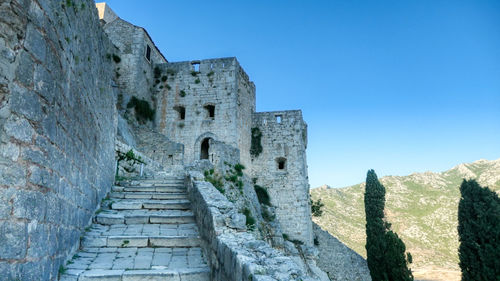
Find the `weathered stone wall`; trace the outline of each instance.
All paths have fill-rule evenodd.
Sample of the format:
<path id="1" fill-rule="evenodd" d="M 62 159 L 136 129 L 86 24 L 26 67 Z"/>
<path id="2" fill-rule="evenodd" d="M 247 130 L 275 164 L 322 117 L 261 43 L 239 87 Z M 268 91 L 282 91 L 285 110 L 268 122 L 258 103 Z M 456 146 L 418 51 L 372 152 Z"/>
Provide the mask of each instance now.
<path id="1" fill-rule="evenodd" d="M 263 150 L 252 162 L 252 176 L 257 179 L 257 184 L 268 188 L 272 204 L 277 207 L 276 216 L 281 225 L 282 231 L 292 239 L 300 240 L 308 245 L 312 244 L 312 227 L 309 198 L 309 189 L 306 160 L 307 126 L 303 120 L 301 110 L 287 111 L 263 112 L 253 114 L 253 127 L 258 128 L 262 132 L 261 143 Z M 284 169 L 279 169 L 277 159 L 285 159 Z M 281 115 L 281 122 L 276 121 Z"/>
<path id="2" fill-rule="evenodd" d="M 0 2 L 0 247 L 0 280 L 55 280 L 57 276 L 59 267 L 77 245 L 81 234 L 91 218 L 98 203 L 112 185 L 114 173 L 115 103 L 111 87 L 112 64 L 105 54 L 113 52 L 112 47 L 101 28 L 93 1 L 6 0 Z"/>
<path id="3" fill-rule="evenodd" d="M 160 164 L 141 152 L 137 150 L 133 147 L 121 142 L 117 140 L 115 142 L 115 149 L 116 155 L 121 154 L 127 154 L 131 149 L 136 159 L 139 159 L 141 161 L 136 161 L 124 159 L 120 161 L 116 161 L 115 166 L 116 167 L 115 171 L 117 178 L 117 180 L 121 180 L 131 178 L 136 178 L 141 176 L 141 168 L 142 170 L 142 177 L 151 178 L 166 170 L 165 167 Z"/>
<path id="4" fill-rule="evenodd" d="M 194 66 L 192 62 L 179 62 L 157 65 L 161 70 L 161 77 L 166 76 L 167 80 L 156 85 L 157 97 L 156 123 L 159 131 L 173 141 L 185 144 L 184 162 L 189 163 L 200 158 L 200 152 L 201 142 L 206 138 L 211 138 L 217 141 L 222 141 L 229 145 L 240 149 L 243 163 L 247 162 L 250 141 L 250 112 L 255 111 L 255 88 L 246 75 L 235 58 L 199 60 Z M 210 118 L 208 112 L 204 107 L 208 105 L 215 106 L 214 118 Z M 179 112 L 173 108 L 180 106 L 185 107 L 185 119 L 181 120 Z M 199 66 L 199 72 L 194 70 L 197 63 Z"/>
<path id="5" fill-rule="evenodd" d="M 317 261 L 317 266 L 326 272 L 331 280 L 342 281 L 371 281 L 370 273 L 365 259 L 324 230 L 314 222 L 313 225 L 314 236 L 317 243 L 317 248 L 319 251 L 319 255 Z"/>
<path id="6" fill-rule="evenodd" d="M 115 55 L 119 56 L 121 60 L 116 66 L 114 73 L 122 95 L 119 100 L 120 104 L 120 108 L 125 108 L 128 101 L 130 100 L 131 96 L 135 96 L 140 99 L 144 99 L 152 103 L 154 102 L 152 95 L 152 87 L 154 83 L 154 64 L 168 62 L 158 50 L 147 33 L 143 28 L 134 25 L 116 16 L 107 4 L 99 4 L 99 8 L 104 23 L 103 27 L 110 40 L 118 49 Z M 151 58 L 148 62 L 146 58 L 146 49 L 149 44 L 151 51 Z"/>
<path id="7" fill-rule="evenodd" d="M 133 130 L 137 144 L 137 149 L 142 152 L 154 161 L 164 167 L 164 172 L 176 173 L 176 172 L 184 169 L 183 163 L 184 147 L 182 144 L 173 142 L 162 134 L 144 127 L 135 127 Z"/>
<path id="8" fill-rule="evenodd" d="M 223 142 L 216 141 L 211 139 L 210 144 L 210 150 L 208 154 L 213 155 L 210 160 L 216 169 L 221 170 L 226 169 L 227 164 L 234 165 L 240 162 L 240 153 L 239 149 L 233 147 L 228 145 Z"/>
<path id="9" fill-rule="evenodd" d="M 188 175 L 188 193 L 200 232 L 204 245 L 205 254 L 211 268 L 212 280 L 219 281 L 235 280 L 250 281 L 269 281 L 278 280 L 282 281 L 301 280 L 305 281 L 322 280 L 329 280 L 319 272 L 308 272 L 291 259 L 261 240 L 256 239 L 251 233 L 245 231 L 245 216 L 237 211 L 233 203 L 229 201 L 209 183 L 195 180 L 204 176 L 195 172 Z"/>

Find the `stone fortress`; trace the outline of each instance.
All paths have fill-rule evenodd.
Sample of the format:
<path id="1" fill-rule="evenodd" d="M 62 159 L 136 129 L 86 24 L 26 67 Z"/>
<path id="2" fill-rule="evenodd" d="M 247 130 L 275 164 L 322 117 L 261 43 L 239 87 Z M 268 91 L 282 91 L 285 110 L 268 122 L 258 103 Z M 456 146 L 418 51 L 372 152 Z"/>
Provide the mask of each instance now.
<path id="1" fill-rule="evenodd" d="M 0 274 L 8 280 L 174 280 L 369 280 L 369 275 L 363 259 L 312 223 L 306 158 L 307 128 L 300 110 L 256 112 L 254 85 L 235 57 L 177 62 L 169 62 L 156 46 L 146 30 L 119 18 L 108 5 L 85 0 L 49 1 L 8 0 L 0 3 L 0 55 Z"/>

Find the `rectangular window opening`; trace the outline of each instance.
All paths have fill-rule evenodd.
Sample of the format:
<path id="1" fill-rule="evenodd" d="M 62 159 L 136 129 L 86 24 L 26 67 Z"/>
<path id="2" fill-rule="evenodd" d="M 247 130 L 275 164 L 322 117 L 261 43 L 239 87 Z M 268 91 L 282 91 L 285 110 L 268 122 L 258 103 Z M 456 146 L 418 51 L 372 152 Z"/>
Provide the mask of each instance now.
<path id="1" fill-rule="evenodd" d="M 282 115 L 276 115 L 275 118 L 276 116 L 276 121 L 278 124 L 282 123 Z"/>
<path id="2" fill-rule="evenodd" d="M 179 120 L 185 120 L 185 107 L 181 106 L 175 106 L 174 109 L 175 110 L 178 112 L 178 116 Z"/>
<path id="3" fill-rule="evenodd" d="M 150 63 L 151 59 L 151 48 L 148 43 L 146 46 L 146 51 L 145 56 L 146 58 Z"/>
<path id="4" fill-rule="evenodd" d="M 207 117 L 210 119 L 214 119 L 215 115 L 215 106 L 213 105 L 208 105 L 204 106 L 204 107 L 207 113 Z"/>

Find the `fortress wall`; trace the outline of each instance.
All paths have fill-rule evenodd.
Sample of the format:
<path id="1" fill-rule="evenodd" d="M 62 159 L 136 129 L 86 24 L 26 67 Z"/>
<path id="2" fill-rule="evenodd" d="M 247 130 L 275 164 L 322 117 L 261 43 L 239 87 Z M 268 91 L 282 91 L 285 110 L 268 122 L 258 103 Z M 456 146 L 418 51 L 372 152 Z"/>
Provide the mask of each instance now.
<path id="1" fill-rule="evenodd" d="M 240 156 L 242 164 L 248 168 L 251 164 L 250 152 L 251 140 L 251 136 L 252 116 L 256 109 L 256 105 L 255 87 L 254 83 L 250 81 L 247 75 L 240 66 L 237 77 L 238 98 L 237 102 L 238 106 L 238 115 L 237 119 L 239 123 L 238 125 L 239 129 L 238 140 L 239 147 L 241 154 Z"/>
<path id="2" fill-rule="evenodd" d="M 116 65 L 113 75 L 115 75 L 118 85 L 123 96 L 120 100 L 121 102 L 121 108 L 125 108 L 128 101 L 133 96 L 152 102 L 154 101 L 151 95 L 155 78 L 153 72 L 154 64 L 165 63 L 166 61 L 158 50 L 143 28 L 134 25 L 116 17 L 113 21 L 105 23 L 104 29 L 109 38 L 118 49 L 116 53 L 122 61 Z M 149 62 L 146 58 L 146 49 L 149 44 L 151 51 L 151 57 Z M 107 5 L 103 10 L 110 10 Z"/>
<path id="3" fill-rule="evenodd" d="M 326 231 L 320 228 L 320 226 L 313 222 L 313 228 L 314 236 L 318 244 L 317 248 L 319 251 L 317 262 L 318 267 L 327 273 L 331 280 L 360 281 L 371 281 L 370 273 L 365 259 Z"/>
<path id="4" fill-rule="evenodd" d="M 262 153 L 252 160 L 252 176 L 257 179 L 256 184 L 266 187 L 269 192 L 272 204 L 277 207 L 276 212 L 277 218 L 281 225 L 282 231 L 291 239 L 300 240 L 311 246 L 312 241 L 312 228 L 306 158 L 307 132 L 307 126 L 302 117 L 301 110 L 287 111 L 263 112 L 253 114 L 253 127 L 259 128 L 262 134 L 261 143 L 263 148 Z M 278 158 L 286 159 L 283 169 L 279 169 Z M 281 116 L 281 123 L 277 122 L 277 116 Z"/>
<path id="5" fill-rule="evenodd" d="M 240 142 L 240 136 L 249 134 L 241 132 L 251 130 L 241 127 L 243 117 L 237 112 L 248 106 L 247 112 L 254 107 L 254 102 L 246 102 L 247 98 L 241 98 L 242 93 L 238 89 L 238 78 L 242 70 L 235 58 L 223 58 L 221 59 L 210 59 L 199 61 L 199 71 L 194 74 L 195 66 L 190 62 L 177 62 L 158 65 L 161 70 L 161 77 L 166 76 L 167 80 L 156 85 L 157 92 L 156 97 L 157 101 L 156 120 L 158 131 L 164 134 L 173 141 L 184 144 L 184 164 L 200 159 L 201 142 L 207 137 L 223 142 L 238 149 Z M 174 108 L 179 106 L 185 107 L 185 119 L 181 120 L 178 112 Z M 209 113 L 203 106 L 210 105 L 215 106 L 214 117 L 210 118 Z"/>
<path id="6" fill-rule="evenodd" d="M 0 98 L 0 280 L 56 280 L 60 265 L 79 243 L 79 238 L 94 212 L 97 205 L 113 183 L 114 172 L 115 102 L 111 89 L 112 63 L 105 55 L 114 51 L 100 26 L 94 2 L 89 0 L 56 1 L 42 0 L 35 1 L 19 0 L 0 1 Z"/>

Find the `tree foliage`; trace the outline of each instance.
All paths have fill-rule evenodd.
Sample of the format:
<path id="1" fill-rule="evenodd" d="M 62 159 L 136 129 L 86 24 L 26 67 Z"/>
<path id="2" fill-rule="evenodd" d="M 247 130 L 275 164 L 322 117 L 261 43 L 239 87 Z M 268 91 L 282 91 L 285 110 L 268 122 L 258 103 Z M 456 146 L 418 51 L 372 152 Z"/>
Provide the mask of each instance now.
<path id="1" fill-rule="evenodd" d="M 397 234 L 390 229 L 390 223 L 386 222 L 384 217 L 385 197 L 385 188 L 379 181 L 376 174 L 373 170 L 369 170 L 367 174 L 365 193 L 364 198 L 366 218 L 366 239 L 367 261 L 371 276 L 373 281 L 406 281 L 413 280 L 413 276 L 408 266 L 412 259 L 410 254 L 405 254 L 406 248 L 404 244 Z"/>
<path id="2" fill-rule="evenodd" d="M 310 198 L 311 210 L 312 215 L 316 217 L 320 217 L 323 213 L 323 212 L 322 208 L 324 207 L 324 203 L 321 202 L 321 199 L 316 200 L 318 201 L 314 201 L 311 199 Z"/>
<path id="3" fill-rule="evenodd" d="M 463 180 L 460 187 L 461 197 L 458 209 L 458 230 L 460 243 L 459 250 L 460 265 L 462 273 L 462 281 L 467 281 L 500 280 L 500 200 L 497 194 L 488 188 L 483 188 L 474 180 Z"/>

